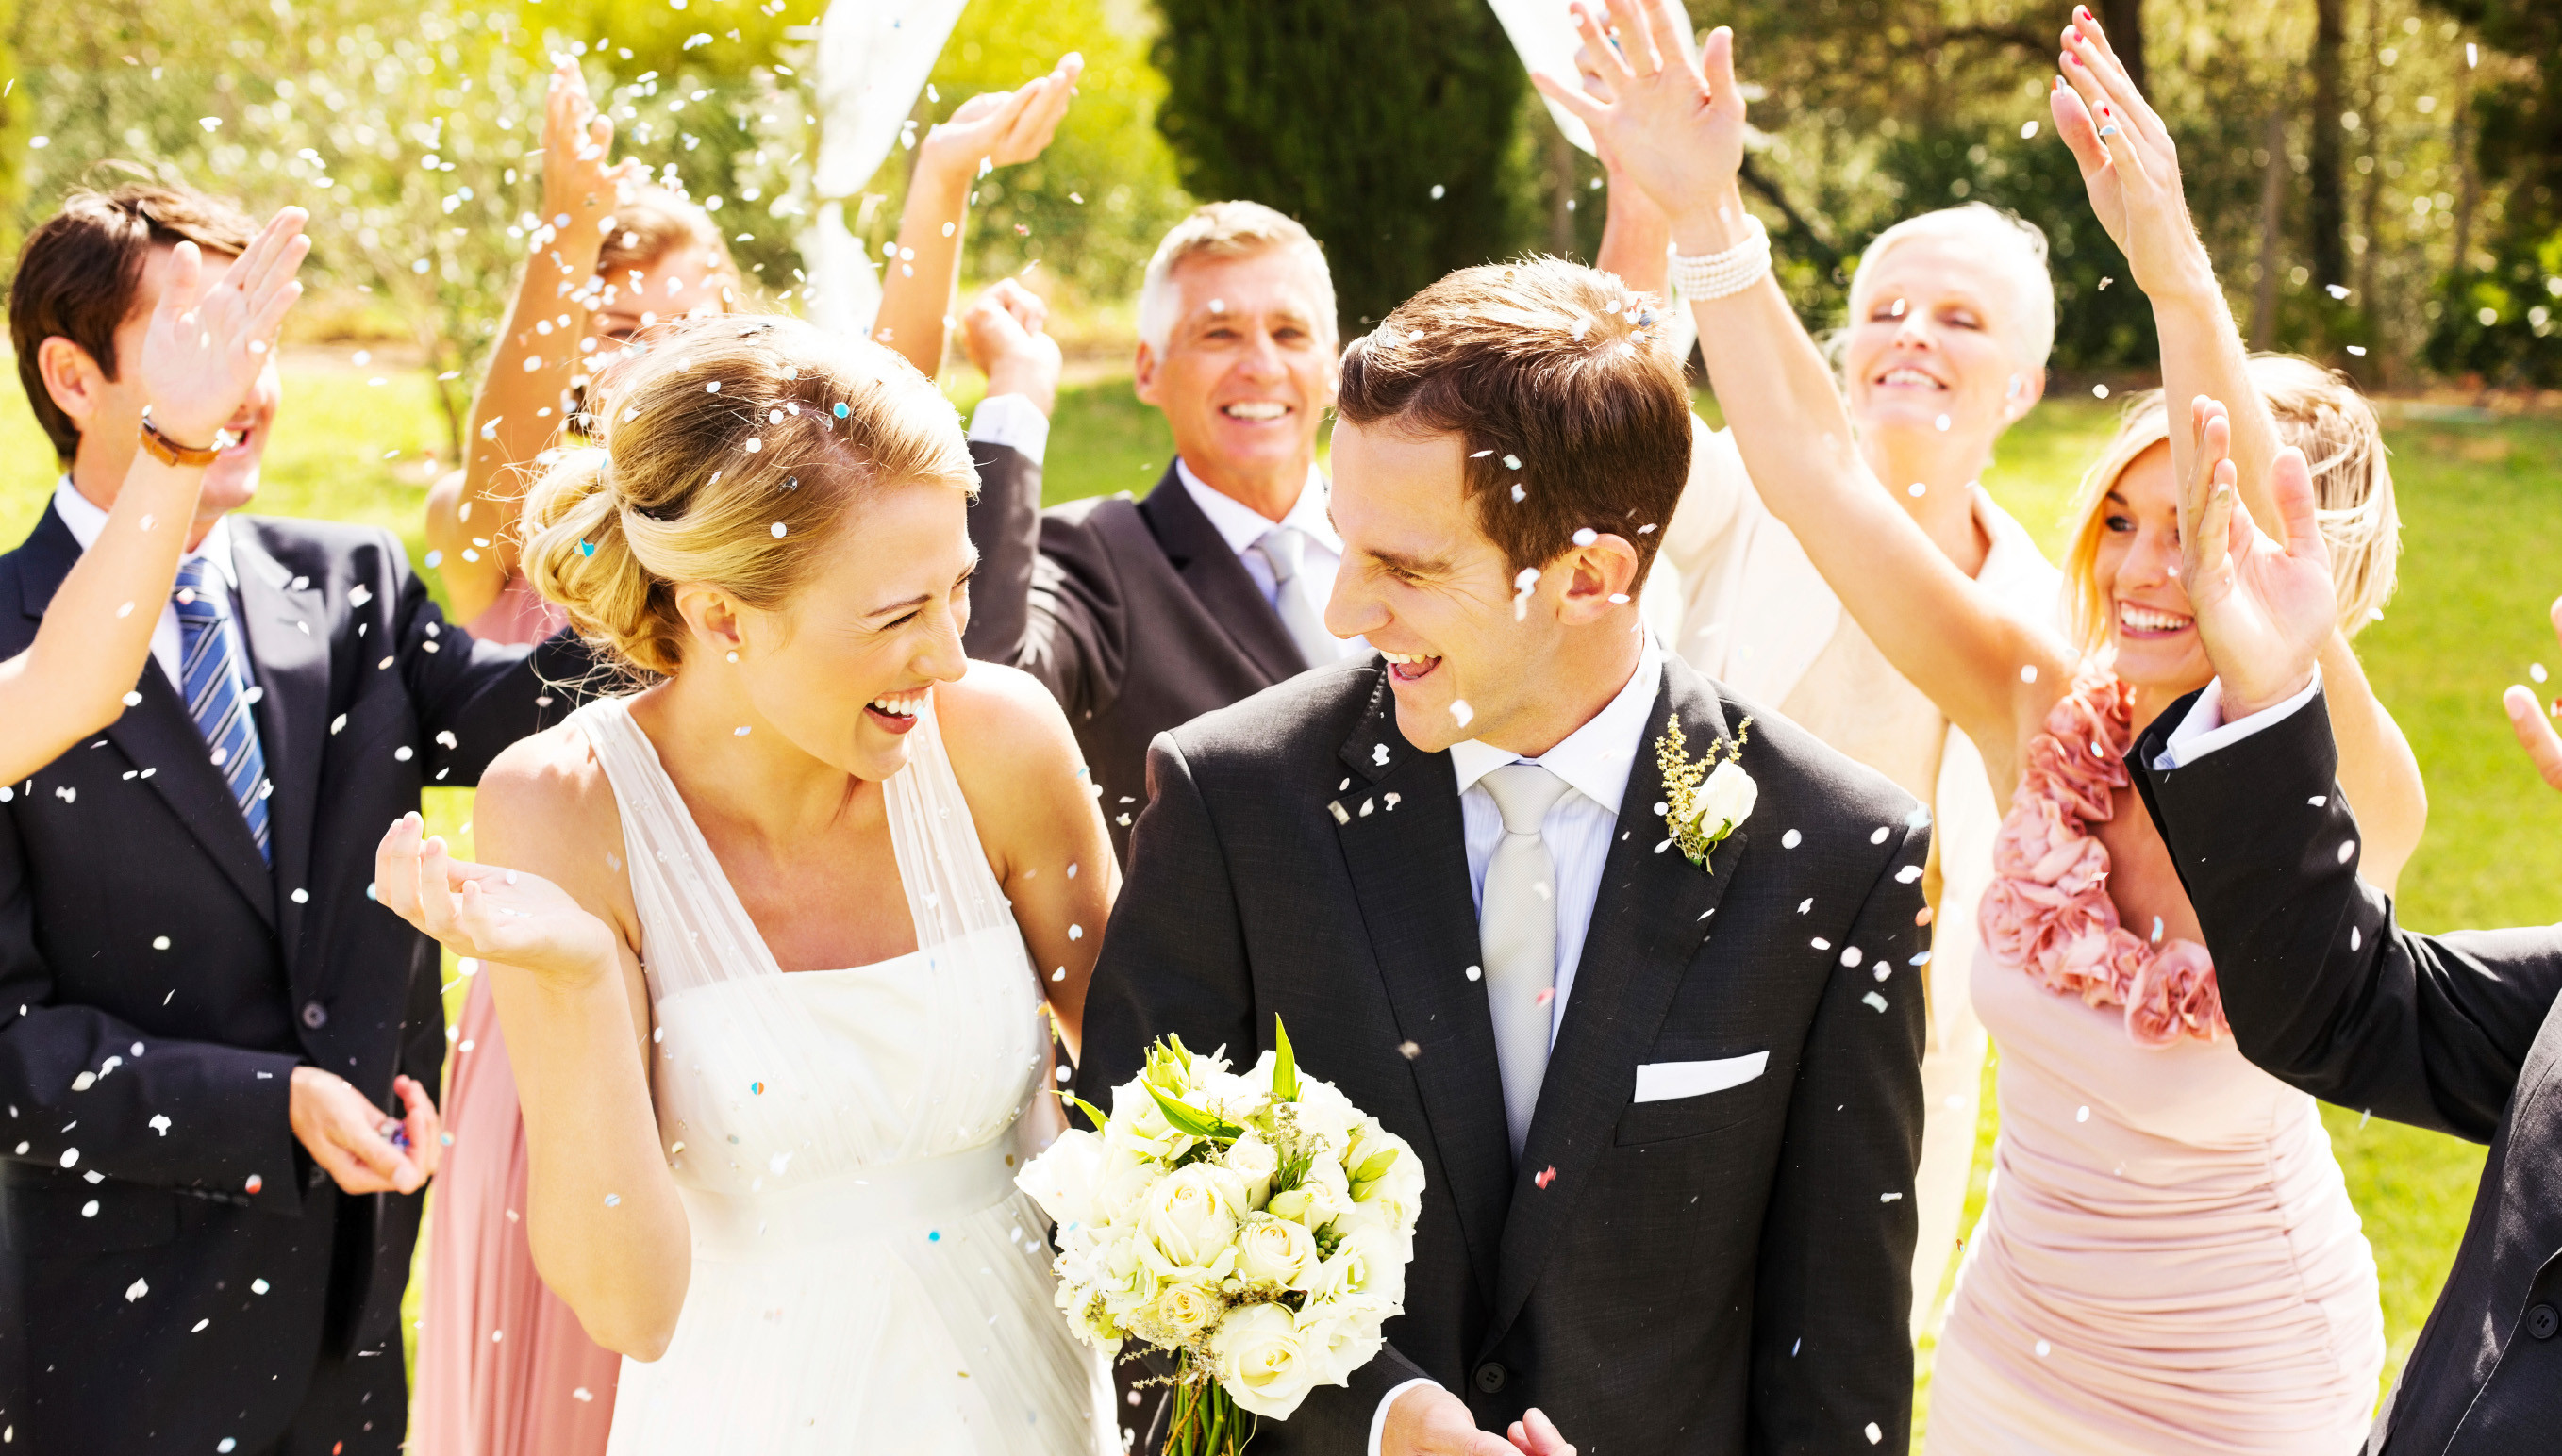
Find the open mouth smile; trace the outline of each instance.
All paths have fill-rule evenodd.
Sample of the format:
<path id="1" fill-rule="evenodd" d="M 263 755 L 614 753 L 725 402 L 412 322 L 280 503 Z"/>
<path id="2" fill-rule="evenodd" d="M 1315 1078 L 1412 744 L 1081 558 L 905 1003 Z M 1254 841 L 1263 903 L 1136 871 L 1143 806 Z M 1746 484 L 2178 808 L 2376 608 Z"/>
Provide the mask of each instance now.
<path id="1" fill-rule="evenodd" d="M 894 734 L 904 734 L 916 727 L 923 707 L 930 696 L 930 689 L 915 689 L 879 696 L 867 703 L 866 715 L 874 725 Z"/>
<path id="2" fill-rule="evenodd" d="M 2138 638 L 2170 637 L 2193 627 L 2193 618 L 2182 615 L 2139 606 L 2120 600 L 2117 604 L 2117 618 L 2121 635 Z"/>
<path id="3" fill-rule="evenodd" d="M 1442 659 L 1439 655 L 1421 655 L 1382 651 L 1382 655 L 1388 664 L 1392 678 L 1401 682 L 1413 682 L 1428 676 L 1438 667 Z"/>

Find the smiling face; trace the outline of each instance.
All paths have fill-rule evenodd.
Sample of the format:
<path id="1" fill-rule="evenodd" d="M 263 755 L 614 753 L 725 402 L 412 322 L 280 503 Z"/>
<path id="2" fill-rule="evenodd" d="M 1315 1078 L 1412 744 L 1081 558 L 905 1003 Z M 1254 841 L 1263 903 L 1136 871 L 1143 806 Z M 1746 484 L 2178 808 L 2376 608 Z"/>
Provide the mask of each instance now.
<path id="1" fill-rule="evenodd" d="M 862 780 L 884 781 L 907 763 L 907 737 L 935 683 L 959 680 L 969 665 L 960 641 L 969 620 L 968 579 L 978 560 L 966 530 L 967 497 L 961 489 L 939 481 L 889 485 L 844 515 L 839 548 L 827 550 L 789 603 L 776 613 L 715 604 L 704 593 L 683 602 L 697 640 L 682 671 L 736 674 L 750 706 L 763 723 L 811 757 Z"/>
<path id="2" fill-rule="evenodd" d="M 1166 279 L 1177 300 L 1176 317 L 1162 348 L 1141 342 L 1134 381 L 1139 399 L 1164 411 L 1180 455 L 1203 479 L 1217 486 L 1230 479 L 1263 479 L 1309 468 L 1325 411 L 1333 404 L 1339 375 L 1331 322 L 1323 313 L 1322 260 L 1301 247 L 1274 247 L 1236 258 L 1196 257 L 1180 264 Z"/>
<path id="3" fill-rule="evenodd" d="M 1908 433 L 1944 435 L 1979 443 L 1987 455 L 1994 440 L 2038 398 L 2043 369 L 2025 361 L 2013 284 L 1982 247 L 1959 237 L 1925 234 L 1902 242 L 1862 268 L 1843 352 L 1849 410 L 1865 439 Z"/>
<path id="4" fill-rule="evenodd" d="M 601 280 L 609 290 L 589 314 L 589 336 L 596 341 L 592 351 L 583 343 L 582 350 L 604 355 L 639 341 L 651 330 L 674 320 L 724 312 L 722 290 L 728 280 L 711 251 L 694 245 L 674 248 L 640 267 L 601 273 Z"/>
<path id="5" fill-rule="evenodd" d="M 2176 491 L 2169 446 L 2164 442 L 2147 449 L 2122 470 L 2101 502 L 2093 576 L 2096 599 L 2107 614 L 2107 639 L 2115 647 L 2114 671 L 2137 686 L 2173 695 L 2201 687 L 2214 673 L 2200 641 L 2184 587 L 2178 579 L 2180 541 Z"/>

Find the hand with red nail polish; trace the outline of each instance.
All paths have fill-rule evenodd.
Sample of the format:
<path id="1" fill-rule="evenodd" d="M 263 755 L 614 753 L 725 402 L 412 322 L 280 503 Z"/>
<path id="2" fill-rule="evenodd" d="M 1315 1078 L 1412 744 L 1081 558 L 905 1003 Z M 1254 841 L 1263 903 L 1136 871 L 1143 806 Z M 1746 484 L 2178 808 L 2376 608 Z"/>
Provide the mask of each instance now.
<path id="1" fill-rule="evenodd" d="M 2062 76 L 2049 96 L 2059 134 L 2074 154 L 2100 222 L 2128 261 L 2135 284 L 2157 302 L 2205 298 L 2216 289 L 2210 265 L 2189 216 L 2182 187 L 2176 147 L 2164 123 L 2144 99 L 2087 7 L 2076 7 L 2073 24 L 2063 33 Z"/>

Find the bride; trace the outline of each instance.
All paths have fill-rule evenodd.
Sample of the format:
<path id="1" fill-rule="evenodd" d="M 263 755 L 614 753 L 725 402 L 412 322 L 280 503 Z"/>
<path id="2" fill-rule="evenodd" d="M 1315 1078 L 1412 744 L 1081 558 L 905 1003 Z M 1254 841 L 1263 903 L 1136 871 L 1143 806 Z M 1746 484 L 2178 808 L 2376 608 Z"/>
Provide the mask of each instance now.
<path id="1" fill-rule="evenodd" d="M 527 575 L 646 687 L 597 701 L 503 754 L 483 778 L 474 813 L 487 865 L 458 861 L 411 816 L 393 826 L 378 851 L 381 902 L 487 969 L 520 1081 L 532 1176 L 526 1216 L 538 1269 L 599 1342 L 627 1356 L 610 1452 L 1115 1453 L 1109 1375 L 1052 1308 L 1044 1219 L 1013 1189 L 1014 1128 L 1049 1076 L 1043 1010 L 1071 1049 L 1117 872 L 1068 723 L 1032 678 L 964 657 L 973 466 L 952 409 L 924 378 L 877 344 L 835 339 L 799 320 L 731 316 L 691 323 L 603 383 L 601 448 L 564 455 L 524 503 Z"/>

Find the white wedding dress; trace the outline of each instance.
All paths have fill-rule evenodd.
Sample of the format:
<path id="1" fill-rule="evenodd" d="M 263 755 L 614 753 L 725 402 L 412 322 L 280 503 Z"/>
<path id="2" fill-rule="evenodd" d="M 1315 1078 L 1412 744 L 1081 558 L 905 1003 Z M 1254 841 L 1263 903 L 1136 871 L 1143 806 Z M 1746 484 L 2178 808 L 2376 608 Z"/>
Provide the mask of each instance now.
<path id="1" fill-rule="evenodd" d="M 574 714 L 614 784 L 655 1019 L 651 1067 L 657 1121 L 691 1227 L 692 1275 L 670 1348 L 655 1363 L 624 1362 L 609 1456 L 709 1456 L 713 1453 L 899 1453 L 903 1456 L 1104 1456 L 1118 1452 L 1109 1375 L 1101 1356 L 1074 1343 L 1053 1303 L 1045 1220 L 1013 1184 L 1016 1121 L 1033 1099 L 1046 1061 L 1034 970 L 983 852 L 930 707 L 911 737 L 909 766 L 884 784 L 895 854 L 919 950 L 856 969 L 782 974 L 623 699 L 601 699 Z"/>

